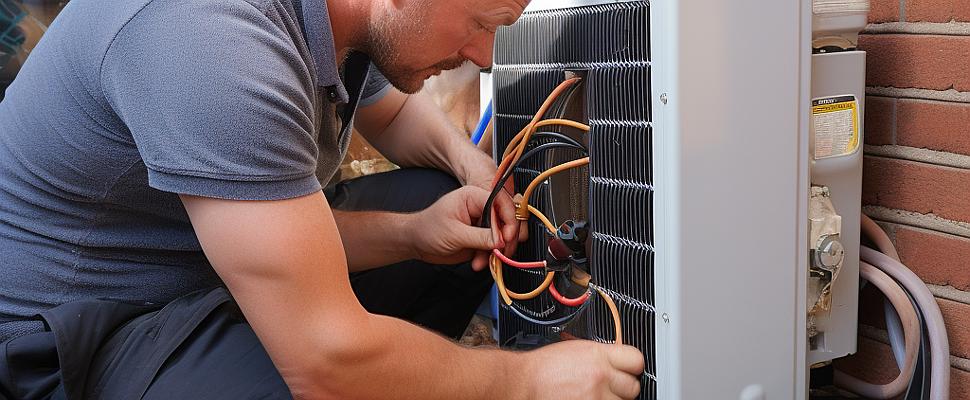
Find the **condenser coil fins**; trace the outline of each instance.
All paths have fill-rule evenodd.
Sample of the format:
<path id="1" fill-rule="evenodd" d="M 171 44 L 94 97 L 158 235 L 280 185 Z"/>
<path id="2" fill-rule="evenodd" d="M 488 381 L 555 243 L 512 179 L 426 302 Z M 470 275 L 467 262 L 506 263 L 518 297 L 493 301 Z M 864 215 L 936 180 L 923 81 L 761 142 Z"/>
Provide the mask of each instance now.
<path id="1" fill-rule="evenodd" d="M 591 278 L 615 299 L 621 315 L 623 342 L 637 347 L 645 354 L 646 366 L 640 399 L 656 399 L 657 380 L 664 377 L 656 371 L 654 263 L 654 241 L 650 64 L 649 49 L 649 2 L 629 1 L 560 9 L 527 12 L 514 26 L 500 29 L 497 36 L 493 71 L 496 148 L 502 149 L 530 120 L 548 94 L 570 73 L 583 77 L 582 83 L 558 101 L 543 118 L 569 118 L 589 124 L 591 129 L 588 135 L 560 129 L 589 146 L 590 168 L 582 170 L 582 185 L 571 185 L 580 172 L 572 172 L 570 179 L 552 180 L 548 188 L 538 190 L 530 202 L 544 209 L 558 224 L 568 219 L 588 220 L 592 229 L 587 243 Z M 500 340 L 509 346 L 521 340 L 541 342 L 540 338 L 558 338 L 570 334 L 604 342 L 615 340 L 611 313 L 596 295 L 593 302 L 575 322 L 563 328 L 539 326 L 520 319 L 504 306 L 500 309 Z M 515 171 L 516 190 L 521 192 L 541 170 L 581 156 L 569 149 L 537 156 Z M 545 292 L 537 298 L 516 304 L 532 317 L 547 320 L 572 314 L 574 309 L 560 305 Z M 546 246 L 541 223 L 530 221 L 530 240 L 521 246 L 515 257 L 522 260 L 543 260 Z M 510 290 L 529 292 L 542 282 L 543 272 L 505 268 L 505 279 Z M 577 196 L 578 191 L 586 204 L 558 197 Z"/>

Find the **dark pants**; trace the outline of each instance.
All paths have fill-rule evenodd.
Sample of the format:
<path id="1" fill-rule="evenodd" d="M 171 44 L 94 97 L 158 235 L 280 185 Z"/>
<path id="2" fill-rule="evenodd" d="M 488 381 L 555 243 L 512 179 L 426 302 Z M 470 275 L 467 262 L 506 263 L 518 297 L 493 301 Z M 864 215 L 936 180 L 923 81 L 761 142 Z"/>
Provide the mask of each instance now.
<path id="1" fill-rule="evenodd" d="M 46 332 L 22 336 L 0 344 L 0 398 L 109 399 L 263 399 L 290 398 L 289 392 L 265 351 L 225 289 L 217 288 L 186 295 L 159 309 L 157 305 L 133 304 L 93 300 L 63 305 L 41 314 L 50 329 Z M 473 272 L 468 264 L 457 266 L 437 266 L 415 261 L 409 261 L 351 275 L 352 286 L 360 301 L 370 312 L 398 317 L 457 339 L 490 288 L 491 280 L 489 274 Z M 326 191 L 332 207 L 345 210 L 380 210 L 410 212 L 425 208 L 442 195 L 458 187 L 454 178 L 434 170 L 408 169 L 364 177 L 336 185 Z"/>

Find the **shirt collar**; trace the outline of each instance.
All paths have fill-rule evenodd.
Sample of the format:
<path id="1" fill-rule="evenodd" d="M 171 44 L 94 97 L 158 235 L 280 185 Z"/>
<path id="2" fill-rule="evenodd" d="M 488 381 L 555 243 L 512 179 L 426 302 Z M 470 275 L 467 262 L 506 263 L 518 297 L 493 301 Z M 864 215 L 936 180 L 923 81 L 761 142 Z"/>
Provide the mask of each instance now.
<path id="1" fill-rule="evenodd" d="M 326 0 L 295 0 L 302 10 L 303 28 L 305 37 L 317 74 L 318 85 L 325 88 L 327 97 L 331 102 L 346 103 L 350 100 L 347 90 L 342 81 L 338 65 L 336 63 L 335 47 L 333 37 L 333 31 Z"/>

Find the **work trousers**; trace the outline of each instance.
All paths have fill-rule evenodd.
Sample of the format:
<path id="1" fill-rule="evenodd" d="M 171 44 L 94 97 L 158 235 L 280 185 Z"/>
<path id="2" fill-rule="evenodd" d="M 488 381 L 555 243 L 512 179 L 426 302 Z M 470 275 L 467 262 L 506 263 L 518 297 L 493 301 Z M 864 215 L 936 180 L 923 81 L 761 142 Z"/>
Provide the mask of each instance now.
<path id="1" fill-rule="evenodd" d="M 187 294 L 167 304 L 158 304 L 91 299 L 64 304 L 41 313 L 46 331 L 17 337 L 0 344 L 0 398 L 27 399 L 290 399 L 291 395 L 283 380 L 232 298 L 225 288 L 218 287 Z M 401 318 L 453 338 L 459 337 L 491 286 L 490 275 L 472 271 L 469 264 L 441 266 L 415 261 L 405 262 L 350 275 L 351 283 L 360 303 L 370 312 Z M 376 210 L 412 212 L 425 208 L 459 185 L 453 178 L 439 171 L 424 169 L 404 169 L 360 178 L 335 185 L 325 191 L 332 208 L 346 210 Z M 326 290 L 326 283 L 321 282 L 320 290 Z"/>

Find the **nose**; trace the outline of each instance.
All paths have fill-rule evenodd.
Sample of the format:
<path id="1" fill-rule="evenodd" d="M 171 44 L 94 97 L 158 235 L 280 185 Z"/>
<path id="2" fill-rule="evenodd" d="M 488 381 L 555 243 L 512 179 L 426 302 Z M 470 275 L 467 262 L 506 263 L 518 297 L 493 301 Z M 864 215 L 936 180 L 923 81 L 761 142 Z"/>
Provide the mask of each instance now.
<path id="1" fill-rule="evenodd" d="M 486 68 L 490 67 L 492 63 L 493 49 L 495 34 L 490 32 L 478 35 L 470 41 L 459 51 L 459 55 L 466 59 L 471 61 L 482 68 Z"/>

